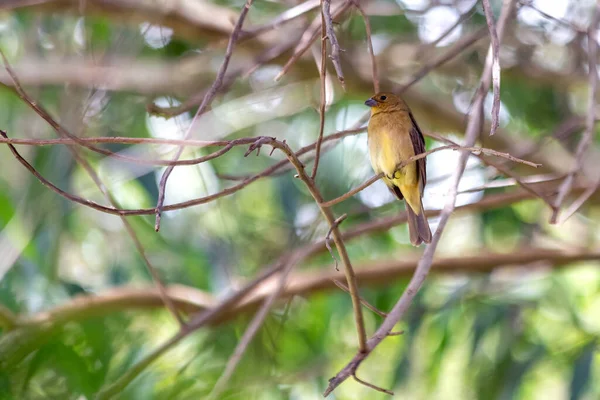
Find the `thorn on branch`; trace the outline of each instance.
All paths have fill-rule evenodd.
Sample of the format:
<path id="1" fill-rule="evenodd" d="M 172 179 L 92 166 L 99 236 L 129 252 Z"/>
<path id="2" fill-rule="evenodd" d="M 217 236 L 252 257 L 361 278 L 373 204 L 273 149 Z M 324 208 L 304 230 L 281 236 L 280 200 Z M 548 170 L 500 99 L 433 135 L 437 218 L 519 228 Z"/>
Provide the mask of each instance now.
<path id="1" fill-rule="evenodd" d="M 345 213 L 335 220 L 328 232 L 325 239 L 325 243 L 328 250 L 335 263 L 335 267 L 336 271 L 339 271 L 337 258 L 335 256 L 331 246 L 331 235 L 333 230 L 337 228 L 340 224 L 342 222 L 347 218 L 347 214 Z"/>
<path id="2" fill-rule="evenodd" d="M 399 331 L 392 331 L 388 333 L 388 336 L 399 336 L 404 334 L 406 332 L 403 330 Z"/>
<path id="3" fill-rule="evenodd" d="M 277 139 L 274 137 L 260 136 L 255 142 L 250 145 L 248 151 L 244 154 L 244 158 L 251 154 L 255 149 L 256 151 L 256 155 L 259 156 L 260 154 L 260 150 L 263 145 L 270 143 Z M 270 153 L 270 155 L 272 154 L 275 148 L 274 146 Z"/>
<path id="4" fill-rule="evenodd" d="M 361 304 L 376 314 L 384 318 L 386 318 L 388 314 L 378 309 L 367 301 L 364 298 L 360 297 Z M 333 279 L 334 284 L 341 289 L 348 293 L 350 293 L 349 289 L 346 285 L 339 281 L 335 279 Z"/>
<path id="5" fill-rule="evenodd" d="M 361 379 L 357 377 L 356 372 L 352 375 L 354 379 L 354 380 L 361 384 L 370 388 L 387 394 L 393 396 L 394 394 L 392 391 L 382 388 L 368 382 L 364 381 Z"/>

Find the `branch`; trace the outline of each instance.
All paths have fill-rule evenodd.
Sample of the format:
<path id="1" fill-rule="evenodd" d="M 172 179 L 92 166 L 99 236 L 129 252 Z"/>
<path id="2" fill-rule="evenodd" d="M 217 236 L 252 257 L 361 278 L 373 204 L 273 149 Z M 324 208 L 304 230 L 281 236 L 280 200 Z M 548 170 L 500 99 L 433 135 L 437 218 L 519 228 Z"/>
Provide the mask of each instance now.
<path id="1" fill-rule="evenodd" d="M 426 152 L 408 158 L 397 165 L 396 171 L 400 170 L 407 165 L 413 162 L 426 157 L 431 154 L 439 151 L 451 149 L 457 151 L 465 151 L 477 155 L 485 154 L 505 158 L 511 161 L 525 164 L 535 168 L 536 168 L 542 165 L 517 158 L 507 153 L 503 153 L 490 149 L 478 147 L 464 147 L 457 144 L 452 144 L 435 148 Z M 381 173 L 369 179 L 354 189 L 339 197 L 323 203 L 322 207 L 330 207 L 343 201 L 353 196 L 382 178 L 385 174 Z M 438 135 L 429 135 L 428 136 L 440 138 Z"/>
<path id="2" fill-rule="evenodd" d="M 304 258 L 304 254 L 299 253 L 291 257 L 283 271 L 280 275 L 278 283 L 276 287 L 265 299 L 263 304 L 253 319 L 240 340 L 228 362 L 223 373 L 218 379 L 208 399 L 216 399 L 222 392 L 225 388 L 235 369 L 239 363 L 245 351 L 263 323 L 271 308 L 282 293 L 286 284 L 288 277 L 294 266 Z"/>
<path id="3" fill-rule="evenodd" d="M 318 7 L 320 4 L 319 0 L 308 0 L 287 10 L 267 23 L 263 25 L 248 29 L 244 32 L 242 38 L 245 39 L 257 36 L 258 35 L 269 30 L 275 29 L 287 22 L 297 18 Z"/>
<path id="4" fill-rule="evenodd" d="M 588 53 L 588 77 L 589 81 L 588 92 L 588 110 L 586 120 L 585 130 L 577 147 L 575 157 L 576 161 L 576 165 L 567 176 L 560 187 L 559 192 L 554 204 L 555 208 L 549 223 L 557 224 L 561 205 L 571 189 L 576 171 L 581 170 L 583 163 L 583 157 L 587 149 L 592 141 L 595 127 L 595 122 L 596 92 L 598 84 L 597 61 L 597 50 L 598 44 L 596 40 L 596 29 L 600 16 L 599 7 L 597 3 L 593 8 L 591 21 L 587 31 Z"/>
<path id="5" fill-rule="evenodd" d="M 235 15 L 232 11 L 224 7 L 208 2 L 200 2 L 192 0 L 167 0 L 163 2 L 157 2 L 153 0 L 85 0 L 85 14 L 101 12 L 115 18 L 142 22 L 147 21 L 172 27 L 181 35 L 185 35 L 191 39 L 196 39 L 200 36 L 209 33 L 229 34 L 233 28 L 233 22 Z M 5 9 L 16 9 L 25 8 L 37 11 L 48 11 L 53 12 L 74 9 L 81 13 L 81 0 L 33 0 L 29 1 L 17 0 L 4 0 L 0 6 L 0 10 Z"/>
<path id="6" fill-rule="evenodd" d="M 201 115 L 209 105 L 221 86 L 231 58 L 235 44 L 240 34 L 246 16 L 254 0 L 247 0 L 240 14 L 236 24 L 231 34 L 223 61 L 217 73 L 217 76 L 211 87 L 206 93 L 201 104 L 196 112 L 183 139 L 188 139 L 190 135 L 195 122 L 200 114 Z M 161 214 L 163 210 L 167 180 L 175 167 L 171 165 L 165 169 L 159 184 L 158 195 L 158 199 L 156 207 L 155 230 L 159 232 L 160 226 Z M 180 147 L 173 159 L 175 161 L 179 159 L 185 147 Z"/>
<path id="7" fill-rule="evenodd" d="M 124 216 L 120 215 L 122 223 L 133 242 L 155 284 L 158 288 L 164 301 L 166 306 L 180 325 L 184 325 L 184 321 L 166 294 L 166 290 L 158 272 L 153 266 L 148 258 L 142 245 L 131 225 Z M 5 64 L 5 68 L 13 81 L 15 89 L 26 104 L 41 117 L 49 123 L 59 136 L 67 136 L 72 139 L 77 137 L 69 133 L 40 106 L 31 99 L 21 86 L 19 82 L 3 52 L 0 49 L 0 56 Z M 72 146 L 67 146 L 74 158 L 86 171 L 96 186 L 113 208 L 117 208 L 118 204 L 116 200 L 108 190 L 95 171 L 87 161 L 79 153 L 76 147 Z M 39 179 L 41 175 L 17 153 L 13 145 L 9 145 L 13 154 L 20 161 Z M 6 138 L 6 133 L 0 130 L 0 134 Z"/>
<path id="8" fill-rule="evenodd" d="M 331 0 L 321 0 L 322 23 L 324 26 L 322 29 L 322 33 L 326 32 L 326 37 L 329 41 L 331 46 L 331 58 L 339 81 L 343 89 L 346 90 L 345 81 L 341 66 L 340 57 L 340 48 L 333 26 L 333 19 L 331 15 Z M 324 34 L 322 40 L 326 39 Z"/>
<path id="9" fill-rule="evenodd" d="M 499 55 L 500 47 L 493 14 L 489 0 L 482 0 L 485 15 L 491 40 L 493 61 L 492 70 L 493 94 L 492 120 L 491 125 L 490 135 L 494 135 L 499 125 L 500 97 L 500 81 L 501 77 L 499 59 Z"/>
<path id="10" fill-rule="evenodd" d="M 276 81 L 280 80 L 289 70 L 294 63 L 300 58 L 318 37 L 319 29 L 322 24 L 320 23 L 319 19 L 315 19 L 304 33 L 300 41 L 294 50 L 294 53 L 286 63 L 278 75 L 273 79 Z M 345 12 L 350 6 L 350 1 L 346 1 L 334 10 L 332 18 L 337 18 Z"/>
<path id="11" fill-rule="evenodd" d="M 27 316 L 12 316 L 13 328 L 28 327 L 49 323 L 60 325 L 70 322 L 79 322 L 94 317 L 102 317 L 123 311 L 165 308 L 156 287 L 125 287 L 112 288 L 95 295 L 78 295 L 66 303 L 46 311 Z M 441 275 L 490 273 L 499 268 L 517 268 L 531 264 L 542 265 L 539 261 L 555 268 L 564 267 L 582 261 L 600 261 L 600 250 L 588 250 L 574 251 L 527 247 L 508 253 L 497 253 L 483 252 L 478 254 L 453 257 L 436 258 L 432 266 L 432 274 Z M 419 260 L 413 256 L 397 259 L 369 261 L 356 266 L 356 274 L 363 285 L 372 286 L 389 285 L 391 281 L 411 277 Z M 285 288 L 278 297 L 283 301 L 295 296 L 308 296 L 338 289 L 339 280 L 344 279 L 344 274 L 330 269 L 322 269 L 291 273 Z M 274 273 L 268 279 L 264 279 L 229 308 L 222 308 L 220 313 L 206 325 L 217 326 L 234 320 L 243 314 L 255 310 L 263 304 L 278 286 L 272 284 L 271 280 L 278 280 L 279 276 Z M 220 306 L 216 299 L 209 294 L 195 288 L 182 285 L 169 285 L 166 291 L 179 310 L 200 313 Z M 382 311 L 372 309 L 377 315 Z"/>
<path id="12" fill-rule="evenodd" d="M 232 307 L 253 290 L 262 282 L 281 270 L 285 265 L 287 258 L 283 257 L 272 266 L 263 272 L 256 278 L 241 289 L 231 294 L 216 306 L 212 308 L 199 312 L 193 316 L 187 325 L 181 326 L 179 331 L 173 336 L 149 354 L 142 359 L 113 383 L 102 388 L 95 399 L 99 400 L 108 399 L 120 392 L 151 364 L 183 339 L 201 327 L 207 325 L 213 321 L 222 313 Z M 295 254 L 301 254 L 301 250 Z"/>
<path id="13" fill-rule="evenodd" d="M 321 16 L 322 23 L 321 28 L 321 56 L 319 73 L 320 77 L 320 95 L 319 118 L 319 131 L 316 146 L 316 151 L 313 169 L 311 176 L 312 181 L 316 177 L 320 159 L 321 147 L 323 136 L 325 121 L 326 104 L 327 100 L 326 95 L 326 59 L 327 55 L 326 38 L 325 34 L 326 30 L 325 26 L 326 18 L 324 9 L 325 7 L 322 1 Z"/>
<path id="14" fill-rule="evenodd" d="M 279 141 L 274 138 L 266 138 L 262 144 L 269 145 L 282 151 L 296 170 L 300 179 L 304 182 L 315 201 L 318 205 L 322 214 L 327 221 L 331 231 L 335 244 L 344 266 L 344 271 L 351 296 L 357 330 L 359 345 L 359 352 L 366 352 L 366 333 L 358 290 L 358 286 L 355 274 L 340 232 L 337 226 L 336 221 L 331 210 L 321 205 L 323 201 L 322 195 L 315 185 L 313 180 L 307 174 L 303 165 L 295 154 L 286 143 L 285 141 Z M 258 143 L 252 146 L 249 151 L 260 146 Z"/>
<path id="15" fill-rule="evenodd" d="M 448 199 L 441 213 L 437 229 L 430 244 L 426 248 L 406 289 L 376 332 L 368 341 L 368 352 L 359 352 L 340 372 L 330 379 L 329 384 L 324 394 L 325 397 L 350 376 L 355 376 L 360 364 L 383 339 L 387 337 L 395 325 L 403 316 L 408 309 L 414 297 L 423 284 L 430 270 L 435 252 L 443 231 L 449 219 L 455 208 L 455 203 L 458 192 L 457 188 L 467 162 L 469 152 L 462 150 L 457 168 L 454 173 Z M 491 57 L 488 58 L 482 75 L 480 89 L 476 92 L 472 113 L 470 114 L 465 135 L 466 141 L 466 146 L 472 146 L 476 140 L 481 122 L 481 114 L 485 93 L 482 87 L 489 87 L 489 82 L 491 75 Z M 502 36 L 505 26 L 513 10 L 513 0 L 504 0 L 503 8 L 498 27 L 500 37 Z"/>
<path id="16" fill-rule="evenodd" d="M 377 63 L 372 44 L 372 32 L 369 18 L 360 4 L 358 0 L 352 0 L 352 4 L 358 11 L 361 15 L 363 19 L 365 24 L 366 36 L 370 57 L 371 58 L 372 76 L 374 91 L 374 93 L 378 93 L 380 91 L 380 87 L 378 75 Z"/>

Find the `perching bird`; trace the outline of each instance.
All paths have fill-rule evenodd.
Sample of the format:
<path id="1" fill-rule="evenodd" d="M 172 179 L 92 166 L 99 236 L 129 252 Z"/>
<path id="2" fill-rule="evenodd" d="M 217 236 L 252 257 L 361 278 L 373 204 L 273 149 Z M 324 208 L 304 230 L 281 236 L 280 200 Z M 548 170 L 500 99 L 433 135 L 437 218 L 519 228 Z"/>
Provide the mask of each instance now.
<path id="1" fill-rule="evenodd" d="M 407 204 L 408 223 L 411 243 L 416 246 L 424 242 L 430 244 L 432 236 L 424 211 L 421 199 L 426 182 L 426 162 L 424 157 L 411 163 L 396 171 L 398 164 L 415 155 L 425 152 L 425 144 L 423 136 L 409 108 L 403 100 L 392 93 L 386 92 L 380 92 L 369 99 L 364 103 L 371 108 L 371 116 L 368 126 L 368 144 L 372 167 L 377 174 L 384 172 L 383 180 L 399 200 L 405 199 Z"/>

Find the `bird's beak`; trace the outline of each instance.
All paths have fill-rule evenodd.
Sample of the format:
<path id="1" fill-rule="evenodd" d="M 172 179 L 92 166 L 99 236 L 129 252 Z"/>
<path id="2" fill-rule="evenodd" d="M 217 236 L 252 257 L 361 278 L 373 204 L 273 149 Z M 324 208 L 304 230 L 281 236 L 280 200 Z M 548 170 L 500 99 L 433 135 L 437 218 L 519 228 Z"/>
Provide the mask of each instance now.
<path id="1" fill-rule="evenodd" d="M 377 102 L 373 99 L 371 98 L 367 100 L 364 103 L 366 106 L 373 107 L 377 105 Z"/>

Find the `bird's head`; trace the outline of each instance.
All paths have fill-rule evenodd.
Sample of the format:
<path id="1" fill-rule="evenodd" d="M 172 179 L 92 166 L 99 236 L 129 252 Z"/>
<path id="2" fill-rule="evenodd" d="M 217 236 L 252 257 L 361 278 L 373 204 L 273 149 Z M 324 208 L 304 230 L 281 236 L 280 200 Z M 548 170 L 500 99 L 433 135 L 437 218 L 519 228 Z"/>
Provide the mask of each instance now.
<path id="1" fill-rule="evenodd" d="M 367 100 L 364 104 L 370 107 L 373 115 L 379 112 L 400 111 L 408 111 L 407 107 L 403 100 L 398 96 L 390 92 L 379 92 Z"/>

